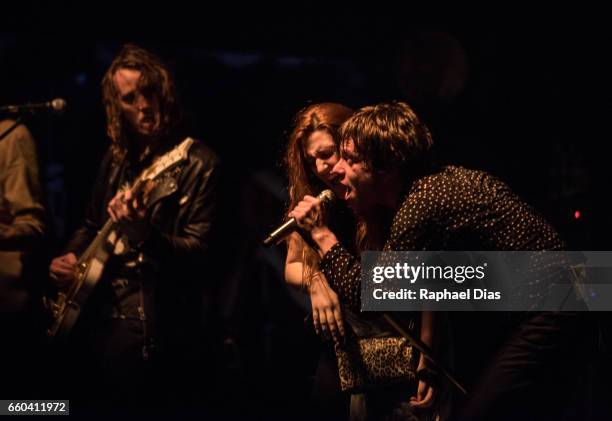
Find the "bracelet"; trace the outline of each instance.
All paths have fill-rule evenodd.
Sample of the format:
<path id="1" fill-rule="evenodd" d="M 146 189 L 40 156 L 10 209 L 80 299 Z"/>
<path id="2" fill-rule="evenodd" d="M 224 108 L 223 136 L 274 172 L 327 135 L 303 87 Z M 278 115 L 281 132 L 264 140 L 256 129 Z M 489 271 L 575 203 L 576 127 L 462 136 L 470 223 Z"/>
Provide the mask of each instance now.
<path id="1" fill-rule="evenodd" d="M 309 293 L 312 284 L 312 280 L 322 275 L 322 272 L 319 271 L 314 273 L 310 276 L 305 279 L 302 283 L 302 287 L 305 292 Z"/>

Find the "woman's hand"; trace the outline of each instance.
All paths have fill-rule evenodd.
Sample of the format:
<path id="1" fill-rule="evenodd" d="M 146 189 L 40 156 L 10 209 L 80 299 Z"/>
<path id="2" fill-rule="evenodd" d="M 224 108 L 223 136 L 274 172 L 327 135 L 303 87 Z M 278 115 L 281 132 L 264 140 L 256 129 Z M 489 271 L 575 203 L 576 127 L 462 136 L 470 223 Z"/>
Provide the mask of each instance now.
<path id="1" fill-rule="evenodd" d="M 314 275 L 311 281 L 309 290 L 311 299 L 314 328 L 317 334 L 325 339 L 329 339 L 330 335 L 335 342 L 339 342 L 341 338 L 345 336 L 342 313 L 337 294 L 331 288 L 322 274 L 319 273 Z"/>

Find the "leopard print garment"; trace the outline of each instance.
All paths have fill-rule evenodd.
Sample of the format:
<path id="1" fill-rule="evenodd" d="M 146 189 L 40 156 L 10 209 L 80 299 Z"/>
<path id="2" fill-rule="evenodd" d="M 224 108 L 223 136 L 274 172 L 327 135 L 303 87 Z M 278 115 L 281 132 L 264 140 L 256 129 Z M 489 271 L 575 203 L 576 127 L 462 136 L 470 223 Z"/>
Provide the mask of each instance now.
<path id="1" fill-rule="evenodd" d="M 374 337 L 359 339 L 353 338 L 345 345 L 336 344 L 335 349 L 338 365 L 341 390 L 346 392 L 357 393 L 381 387 L 416 380 L 416 358 L 412 346 L 408 345 L 406 337 Z"/>

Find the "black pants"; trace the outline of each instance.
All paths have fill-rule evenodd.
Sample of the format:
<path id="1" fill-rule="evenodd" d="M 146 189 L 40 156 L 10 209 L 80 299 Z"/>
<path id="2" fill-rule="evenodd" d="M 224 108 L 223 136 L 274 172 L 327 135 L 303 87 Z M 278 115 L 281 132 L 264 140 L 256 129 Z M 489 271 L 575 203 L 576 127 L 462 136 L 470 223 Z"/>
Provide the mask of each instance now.
<path id="1" fill-rule="evenodd" d="M 477 383 L 459 419 L 464 420 L 543 420 L 584 419 L 585 404 L 584 393 L 587 382 L 587 368 L 593 351 L 596 327 L 587 313 L 537 313 L 523 321 L 502 347 L 492 362 L 481 381 Z"/>

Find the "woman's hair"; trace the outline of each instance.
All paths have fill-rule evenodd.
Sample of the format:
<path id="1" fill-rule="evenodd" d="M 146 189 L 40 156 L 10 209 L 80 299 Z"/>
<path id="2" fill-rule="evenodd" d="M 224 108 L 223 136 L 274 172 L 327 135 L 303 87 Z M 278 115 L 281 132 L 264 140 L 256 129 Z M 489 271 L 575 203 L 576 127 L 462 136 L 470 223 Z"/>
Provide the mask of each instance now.
<path id="1" fill-rule="evenodd" d="M 326 188 L 324 184 L 310 168 L 307 162 L 305 151 L 309 137 L 313 133 L 320 130 L 327 132 L 332 138 L 337 148 L 340 142 L 339 129 L 343 122 L 351 116 L 354 111 L 343 105 L 335 103 L 321 103 L 311 105 L 303 109 L 296 115 L 293 126 L 293 130 L 289 136 L 289 141 L 285 158 L 285 164 L 289 180 L 290 209 L 294 207 L 306 195 L 316 196 L 322 190 Z"/>
<path id="2" fill-rule="evenodd" d="M 117 71 L 121 69 L 128 69 L 140 71 L 141 75 L 139 82 L 139 89 L 149 91 L 155 96 L 159 103 L 160 123 L 160 136 L 165 136 L 172 132 L 181 122 L 180 109 L 172 75 L 166 66 L 153 54 L 133 44 L 126 44 L 112 62 L 102 81 L 102 93 L 107 119 L 107 134 L 111 138 L 113 158 L 117 161 L 125 157 L 128 147 L 130 127 L 124 117 L 119 101 L 119 96 L 113 78 Z"/>
<path id="3" fill-rule="evenodd" d="M 289 208 L 293 209 L 305 195 L 316 196 L 319 192 L 327 187 L 316 175 L 308 164 L 305 151 L 309 137 L 313 133 L 320 130 L 327 132 L 332 138 L 337 148 L 340 142 L 339 129 L 343 122 L 352 115 L 353 110 L 343 105 L 336 103 L 317 103 L 309 106 L 298 112 L 294 120 L 293 128 L 289 136 L 289 140 L 284 161 L 288 176 L 290 201 Z M 309 279 L 313 272 L 317 270 L 319 257 L 311 247 L 304 243 L 303 266 L 305 270 L 303 274 L 303 279 Z"/>

